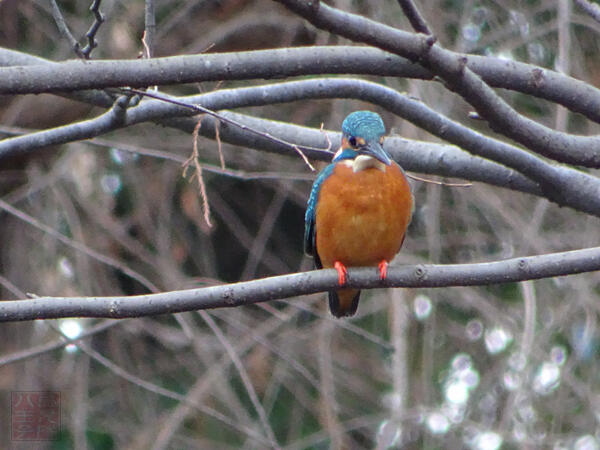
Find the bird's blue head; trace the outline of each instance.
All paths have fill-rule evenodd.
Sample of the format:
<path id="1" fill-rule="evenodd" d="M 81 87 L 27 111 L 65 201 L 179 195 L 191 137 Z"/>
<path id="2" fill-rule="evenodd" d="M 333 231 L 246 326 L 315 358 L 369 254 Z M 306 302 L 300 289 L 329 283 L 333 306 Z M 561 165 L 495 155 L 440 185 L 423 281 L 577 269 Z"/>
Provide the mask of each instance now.
<path id="1" fill-rule="evenodd" d="M 358 155 L 367 155 L 375 158 L 386 165 L 391 165 L 391 159 L 384 150 L 382 145 L 385 132 L 385 126 L 380 116 L 376 113 L 369 111 L 357 111 L 348 115 L 342 123 L 342 150 L 353 150 Z"/>

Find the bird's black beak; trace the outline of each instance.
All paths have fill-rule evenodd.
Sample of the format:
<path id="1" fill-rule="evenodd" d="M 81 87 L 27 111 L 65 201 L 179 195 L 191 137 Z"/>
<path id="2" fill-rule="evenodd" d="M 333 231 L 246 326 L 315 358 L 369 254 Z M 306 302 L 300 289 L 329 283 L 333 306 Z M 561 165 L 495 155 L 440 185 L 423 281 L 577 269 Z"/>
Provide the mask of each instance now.
<path id="1" fill-rule="evenodd" d="M 385 151 L 380 143 L 376 141 L 370 141 L 365 144 L 365 146 L 359 148 L 358 153 L 374 157 L 375 158 L 384 164 L 390 166 L 392 161 Z"/>

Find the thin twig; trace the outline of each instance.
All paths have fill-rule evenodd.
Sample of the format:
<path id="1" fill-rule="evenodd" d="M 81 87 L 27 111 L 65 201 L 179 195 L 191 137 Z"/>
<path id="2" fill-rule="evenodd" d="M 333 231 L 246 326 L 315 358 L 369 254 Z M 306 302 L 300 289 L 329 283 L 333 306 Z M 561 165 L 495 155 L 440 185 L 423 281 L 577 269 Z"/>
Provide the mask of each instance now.
<path id="1" fill-rule="evenodd" d="M 302 362 L 297 359 L 297 354 L 289 354 L 283 349 L 279 349 L 279 342 L 274 342 L 269 336 L 265 336 L 258 332 L 256 328 L 243 323 L 239 320 L 236 320 L 232 314 L 220 314 L 220 319 L 239 330 L 249 339 L 255 341 L 268 350 L 280 359 L 286 362 L 315 388 L 318 389 L 319 385 L 319 381 Z M 274 308 L 266 303 L 262 306 L 270 306 L 269 313 L 275 316 L 283 323 L 290 323 L 293 315 Z M 237 353 L 241 353 L 239 349 Z"/>
<path id="2" fill-rule="evenodd" d="M 220 136 L 220 121 L 215 121 L 214 127 L 215 131 L 215 139 L 217 143 L 219 157 L 221 169 L 225 169 L 225 164 L 223 152 L 222 148 L 222 144 Z"/>
<path id="3" fill-rule="evenodd" d="M 146 31 L 144 31 L 142 35 L 142 37 L 141 41 L 144 48 L 144 51 L 142 55 L 141 56 L 146 59 L 150 58 L 151 53 L 150 48 L 147 42 L 146 35 Z"/>
<path id="4" fill-rule="evenodd" d="M 216 410 L 205 405 L 190 401 L 186 396 L 180 394 L 147 381 L 127 371 L 86 344 L 82 342 L 76 345 L 84 352 L 116 375 L 137 386 L 143 389 L 161 396 L 179 401 L 207 415 L 216 419 L 245 434 L 249 437 L 253 438 L 264 444 L 270 444 L 268 440 L 261 436 L 249 427 L 237 423 L 233 420 Z"/>
<path id="5" fill-rule="evenodd" d="M 185 394 L 188 399 L 193 402 L 201 403 L 207 395 L 214 391 L 214 387 L 228 370 L 231 360 L 228 355 L 224 354 L 218 360 L 214 360 L 203 374 Z M 170 448 L 168 444 L 176 431 L 191 413 L 190 409 L 184 404 L 180 404 L 162 421 L 157 436 L 155 443 L 152 448 L 154 450 L 159 450 Z M 251 332 L 246 333 L 253 338 L 237 340 L 233 345 L 236 352 L 241 355 L 246 355 L 255 344 L 254 335 L 257 333 L 270 336 L 281 327 L 288 323 L 287 321 L 283 322 L 275 321 L 270 326 L 267 322 L 268 331 L 261 333 L 257 327 L 253 327 Z M 194 346 L 204 346 L 205 340 L 192 329 L 192 335 Z M 230 320 L 231 316 L 229 314 L 225 320 Z"/>
<path id="6" fill-rule="evenodd" d="M 204 171 L 236 179 L 248 181 L 255 180 L 280 180 L 303 181 L 314 181 L 314 175 L 304 172 L 303 173 L 272 171 L 254 171 L 225 168 L 206 163 L 201 166 Z M 86 143 L 94 146 L 106 148 L 174 162 L 182 165 L 190 159 L 171 152 L 159 150 L 99 138 L 95 138 L 86 141 Z M 15 135 L 21 135 L 33 132 L 35 130 L 18 127 L 0 126 L 0 133 Z M 20 198 L 10 194 L 3 199 L 11 204 L 16 202 Z M 26 190 L 28 196 L 32 193 L 30 185 Z M 23 191 L 19 188 L 19 192 Z"/>
<path id="7" fill-rule="evenodd" d="M 317 349 L 320 385 L 319 394 L 319 403 L 322 405 L 320 409 L 323 426 L 331 440 L 331 448 L 337 449 L 350 448 L 348 436 L 346 436 L 341 428 L 338 415 L 339 407 L 335 394 L 335 388 L 334 365 L 332 359 L 332 345 L 334 325 L 331 321 L 321 321 L 315 334 L 314 338 Z"/>
<path id="8" fill-rule="evenodd" d="M 2 286 L 18 298 L 23 298 L 26 294 L 21 290 L 13 283 L 8 279 L 6 278 L 1 274 L 0 275 L 0 286 Z"/>
<path id="9" fill-rule="evenodd" d="M 157 292 L 160 290 L 150 280 L 117 260 L 111 257 L 102 254 L 80 242 L 75 241 L 62 234 L 50 227 L 40 222 L 33 217 L 14 207 L 0 199 L 0 210 L 3 210 L 21 220 L 51 236 L 67 246 L 85 254 L 90 257 L 102 263 L 112 267 L 120 271 L 124 274 L 135 280 L 152 292 Z"/>
<path id="10" fill-rule="evenodd" d="M 311 165 L 303 151 L 295 144 L 283 140 L 261 131 L 255 130 L 243 124 L 228 118 L 216 112 L 198 105 L 185 102 L 168 97 L 161 94 L 130 88 L 121 88 L 125 92 L 130 92 L 142 96 L 147 96 L 162 101 L 180 106 L 213 116 L 222 122 L 232 125 L 241 129 L 282 145 L 289 147 L 296 151 L 311 170 L 315 172 L 315 168 Z M 310 148 L 306 148 L 312 150 L 322 150 L 324 149 Z"/>
<path id="11" fill-rule="evenodd" d="M 327 151 L 332 152 L 333 145 L 329 137 L 327 132 L 324 129 L 324 123 L 321 123 L 319 131 L 323 134 L 328 144 L 327 148 L 323 150 Z"/>
<path id="12" fill-rule="evenodd" d="M 558 0 L 557 11 L 558 44 L 557 55 L 555 59 L 555 69 L 560 72 L 565 74 L 569 74 L 571 70 L 571 34 L 572 6 L 569 0 Z M 562 132 L 568 131 L 569 113 L 567 109 L 557 104 L 555 111 L 555 130 Z"/>
<path id="13" fill-rule="evenodd" d="M 519 285 L 523 299 L 524 310 L 522 315 L 523 317 L 523 327 L 522 336 L 520 340 L 520 348 L 515 351 L 515 355 L 522 360 L 524 365 L 520 368 L 518 376 L 528 373 L 528 364 L 532 364 L 532 356 L 534 356 L 534 362 L 537 355 L 532 355 L 531 352 L 535 336 L 536 312 L 537 298 L 534 285 L 530 280 L 519 283 Z M 510 426 L 515 408 L 515 404 L 521 397 L 526 385 L 521 384 L 516 390 L 511 390 L 504 401 L 504 406 L 499 410 L 503 411 L 498 429 L 502 432 L 507 433 Z M 514 367 L 510 370 L 516 370 Z"/>
<path id="14" fill-rule="evenodd" d="M 425 178 L 417 176 L 412 174 L 406 173 L 406 176 L 417 181 L 443 186 L 450 187 L 471 187 L 472 183 L 470 182 L 458 183 L 451 183 L 435 180 Z"/>
<path id="15" fill-rule="evenodd" d="M 141 41 L 144 48 L 143 57 L 144 59 L 148 59 L 152 58 L 154 54 L 155 44 L 156 24 L 154 0 L 145 0 L 145 28 L 143 32 Z M 158 92 L 158 85 L 154 85 L 151 89 Z"/>
<path id="16" fill-rule="evenodd" d="M 230 358 L 240 377 L 248 395 L 259 417 L 260 422 L 265 432 L 268 439 L 271 443 L 272 448 L 278 449 L 280 448 L 270 424 L 266 413 L 261 403 L 247 371 L 241 359 L 233 346 L 211 316 L 205 311 L 200 311 L 199 314 L 215 335 L 223 347 Z"/>
<path id="17" fill-rule="evenodd" d="M 419 33 L 430 35 L 433 35 L 424 18 L 412 0 L 398 0 L 399 4 L 414 30 Z"/>
<path id="18" fill-rule="evenodd" d="M 145 59 L 150 59 L 152 54 L 152 51 L 150 46 L 147 41 L 147 34 L 146 30 L 144 30 L 141 41 L 144 48 L 144 50 L 142 56 Z M 159 86 L 155 85 L 150 88 L 155 91 L 158 91 L 158 87 Z"/>
<path id="19" fill-rule="evenodd" d="M 105 20 L 103 15 L 100 10 L 100 6 L 101 0 L 93 0 L 90 10 L 94 15 L 94 21 L 86 34 L 86 37 L 88 41 L 87 45 L 81 50 L 86 59 L 89 59 L 91 53 L 93 49 L 97 47 L 97 43 L 95 37 L 100 27 Z"/>
<path id="20" fill-rule="evenodd" d="M 145 28 L 142 40 L 144 44 L 146 52 L 146 58 L 151 58 L 154 54 L 156 28 L 155 5 L 154 0 L 145 0 Z"/>
<path id="21" fill-rule="evenodd" d="M 203 204 L 202 208 L 205 221 L 209 228 L 212 227 L 212 223 L 210 219 L 210 207 L 207 194 L 206 185 L 203 178 L 202 166 L 199 162 L 198 139 L 199 131 L 201 127 L 203 115 L 200 116 L 192 134 L 193 138 L 193 148 L 192 155 L 183 164 L 184 168 L 182 176 L 185 177 L 188 168 L 192 163 L 195 169 L 195 173 L 190 180 L 193 180 L 194 176 L 197 179 Z"/>
<path id="22" fill-rule="evenodd" d="M 85 58 L 85 56 L 81 49 L 79 42 L 76 40 L 70 31 L 68 26 L 56 1 L 57 0 L 50 0 L 52 10 L 52 14 L 58 28 L 61 34 L 69 43 L 79 58 Z"/>
<path id="23" fill-rule="evenodd" d="M 0 356 L 0 367 L 19 361 L 21 361 L 47 353 L 64 347 L 71 344 L 76 344 L 80 341 L 87 338 L 92 337 L 99 333 L 103 332 L 117 325 L 121 325 L 126 323 L 126 321 L 107 319 L 91 327 L 75 338 L 64 337 L 58 340 L 32 347 L 5 355 Z"/>

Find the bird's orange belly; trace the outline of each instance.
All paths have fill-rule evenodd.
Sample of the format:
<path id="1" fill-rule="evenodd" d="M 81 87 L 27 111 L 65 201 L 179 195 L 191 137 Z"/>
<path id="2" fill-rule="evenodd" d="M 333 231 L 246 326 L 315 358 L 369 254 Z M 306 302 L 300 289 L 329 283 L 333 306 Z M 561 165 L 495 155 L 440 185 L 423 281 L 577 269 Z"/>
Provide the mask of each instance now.
<path id="1" fill-rule="evenodd" d="M 375 168 L 370 168 L 354 174 L 351 168 L 341 165 L 323 184 L 317 205 L 316 216 L 316 247 L 323 267 L 333 267 L 335 262 L 339 261 L 346 266 L 374 266 L 383 260 L 390 261 L 400 249 L 412 214 L 412 197 L 409 186 L 403 173 L 395 163 L 387 167 L 385 172 Z"/>

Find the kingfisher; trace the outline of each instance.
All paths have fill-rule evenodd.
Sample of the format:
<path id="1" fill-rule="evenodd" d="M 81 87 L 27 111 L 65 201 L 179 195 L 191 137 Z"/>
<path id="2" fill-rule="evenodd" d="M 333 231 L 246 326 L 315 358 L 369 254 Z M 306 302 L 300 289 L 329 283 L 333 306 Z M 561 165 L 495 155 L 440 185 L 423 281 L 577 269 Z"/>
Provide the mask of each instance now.
<path id="1" fill-rule="evenodd" d="M 313 256 L 317 268 L 336 268 L 338 275 L 338 283 L 341 288 L 347 282 L 347 267 L 377 266 L 381 280 L 386 278 L 388 264 L 399 251 L 404 241 L 406 231 L 412 216 L 414 202 L 410 187 L 403 169 L 391 159 L 383 148 L 385 126 L 379 114 L 369 111 L 357 111 L 348 115 L 342 123 L 342 143 L 332 162 L 320 172 L 313 185 L 308 202 L 305 219 L 304 249 L 306 254 Z M 329 291 L 329 307 L 332 314 L 337 317 L 351 316 L 356 313 L 361 290 L 346 288 Z"/>

